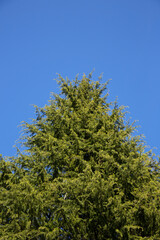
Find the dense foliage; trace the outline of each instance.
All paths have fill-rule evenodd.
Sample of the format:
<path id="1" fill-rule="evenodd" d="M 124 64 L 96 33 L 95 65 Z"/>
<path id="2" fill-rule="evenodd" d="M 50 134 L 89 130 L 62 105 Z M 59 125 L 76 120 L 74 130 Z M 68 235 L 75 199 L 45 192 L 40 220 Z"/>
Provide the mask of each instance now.
<path id="1" fill-rule="evenodd" d="M 76 78 L 74 81 L 65 80 L 60 76 L 58 81 L 61 91 L 61 95 L 55 95 L 48 105 L 43 108 L 36 107 L 36 119 L 30 124 L 24 122 L 24 138 L 22 142 L 25 149 L 23 152 L 19 150 L 16 158 L 11 158 L 7 161 L 1 157 L 0 162 L 0 240 L 29 239 L 36 240 L 71 239 L 75 240 L 138 239 L 160 239 L 160 176 L 159 165 L 150 152 L 146 153 L 143 142 L 140 136 L 133 137 L 134 127 L 126 121 L 123 107 L 118 107 L 117 103 L 107 103 L 107 95 L 103 95 L 108 84 L 101 85 L 100 80 L 93 82 L 90 77 L 84 75 L 81 81 Z"/>

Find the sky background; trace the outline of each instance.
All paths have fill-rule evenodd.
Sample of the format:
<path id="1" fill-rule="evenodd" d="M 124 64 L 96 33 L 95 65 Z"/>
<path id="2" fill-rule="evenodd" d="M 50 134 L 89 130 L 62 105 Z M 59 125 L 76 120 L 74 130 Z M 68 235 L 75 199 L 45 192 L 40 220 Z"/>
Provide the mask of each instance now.
<path id="1" fill-rule="evenodd" d="M 160 130 L 160 96 L 159 92 L 160 88 L 160 0 L 135 0 L 133 1 L 123 0 L 20 0 L 0 0 L 0 111 L 1 115 L 0 122 L 0 153 L 4 156 L 13 156 L 16 152 L 13 146 L 20 135 L 21 128 L 19 126 L 22 120 L 29 122 L 31 118 L 35 118 L 33 104 L 43 107 L 47 103 L 50 97 L 50 92 L 60 93 L 55 79 L 58 72 L 64 77 L 68 77 L 73 80 L 78 72 L 80 77 L 84 73 L 88 74 L 94 69 L 93 79 L 96 80 L 99 75 L 103 72 L 103 78 L 102 82 L 112 79 L 109 85 L 109 101 L 113 101 L 118 95 L 118 104 L 128 106 L 132 121 L 139 120 L 137 124 L 141 126 L 138 133 L 146 135 L 146 142 L 151 148 L 156 147 L 154 152 L 160 156 L 160 146 L 159 142 Z"/>

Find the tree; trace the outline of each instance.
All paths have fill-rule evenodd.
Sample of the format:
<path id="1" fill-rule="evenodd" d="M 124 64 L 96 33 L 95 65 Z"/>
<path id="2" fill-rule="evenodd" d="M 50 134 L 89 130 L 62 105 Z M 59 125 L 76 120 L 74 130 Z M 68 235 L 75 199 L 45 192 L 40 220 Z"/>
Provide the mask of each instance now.
<path id="1" fill-rule="evenodd" d="M 133 136 L 135 126 L 126 121 L 124 107 L 118 107 L 118 103 L 107 103 L 107 95 L 103 95 L 108 83 L 101 85 L 100 80 L 94 81 L 84 75 L 81 81 L 77 77 L 74 81 L 64 80 L 60 75 L 58 81 L 61 91 L 60 95 L 54 95 L 54 99 L 50 99 L 50 104 L 42 108 L 36 107 L 36 119 L 30 124 L 24 122 L 24 137 L 22 142 L 25 149 L 22 153 L 19 149 L 18 156 L 6 162 L 1 156 L 0 163 L 1 170 L 0 181 L 0 239 L 6 240 L 13 239 L 51 240 L 56 239 L 94 240 L 117 239 L 160 239 L 160 208 L 159 204 L 160 190 L 160 178 L 159 163 L 150 152 L 146 152 L 143 140 L 140 136 Z"/>

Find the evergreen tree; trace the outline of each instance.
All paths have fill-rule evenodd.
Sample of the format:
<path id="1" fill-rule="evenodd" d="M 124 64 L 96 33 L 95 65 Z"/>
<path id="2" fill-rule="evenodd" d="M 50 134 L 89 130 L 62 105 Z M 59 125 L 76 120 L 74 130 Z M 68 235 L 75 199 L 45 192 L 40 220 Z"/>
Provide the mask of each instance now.
<path id="1" fill-rule="evenodd" d="M 22 142 L 25 148 L 24 152 L 18 151 L 18 156 L 7 161 L 0 157 L 0 240 L 7 240 L 22 239 L 43 240 L 63 239 L 68 240 L 89 240 L 122 239 L 126 240 L 133 239 L 160 239 L 160 178 L 159 163 L 154 158 L 151 152 L 145 152 L 145 147 L 140 136 L 132 136 L 135 128 L 125 120 L 124 107 L 118 107 L 117 103 L 107 103 L 107 95 L 103 95 L 108 83 L 101 85 L 100 80 L 93 82 L 90 77 L 84 75 L 81 81 L 76 78 L 74 81 L 64 80 L 60 75 L 58 81 L 61 91 L 61 95 L 54 95 L 54 99 L 50 100 L 50 104 L 42 108 L 36 107 L 36 119 L 30 124 L 24 122 L 24 138 Z"/>

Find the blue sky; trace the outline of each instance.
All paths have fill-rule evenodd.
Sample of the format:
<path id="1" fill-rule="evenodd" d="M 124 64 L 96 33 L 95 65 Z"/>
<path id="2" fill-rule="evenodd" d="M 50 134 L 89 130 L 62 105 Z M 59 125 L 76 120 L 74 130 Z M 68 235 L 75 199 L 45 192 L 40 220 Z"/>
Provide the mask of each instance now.
<path id="1" fill-rule="evenodd" d="M 0 110 L 1 114 L 0 123 L 0 153 L 6 156 L 12 156 L 16 152 L 13 146 L 20 135 L 20 126 L 21 121 L 28 121 L 35 116 L 32 103 L 41 107 L 48 103 L 50 92 L 59 92 L 57 84 L 53 79 L 56 78 L 56 73 L 60 73 L 64 77 L 74 78 L 76 74 L 88 73 L 95 69 L 93 77 L 95 79 L 103 72 L 103 83 L 111 78 L 112 80 L 109 85 L 109 89 L 110 95 L 109 100 L 114 100 L 118 95 L 118 101 L 119 105 L 129 106 L 130 116 L 134 120 L 140 120 L 137 124 L 141 126 L 139 133 L 145 135 L 147 143 L 151 148 L 156 147 L 155 154 L 160 154 L 159 142 L 160 130 L 160 113 L 159 109 L 160 97 L 159 91 L 160 87 L 160 0 L 136 0 L 132 1 L 124 0 L 83 0 L 79 1 L 71 0 L 0 0 L 0 87 L 1 91 L 0 98 Z"/>

